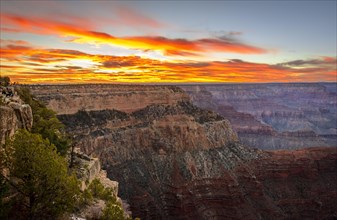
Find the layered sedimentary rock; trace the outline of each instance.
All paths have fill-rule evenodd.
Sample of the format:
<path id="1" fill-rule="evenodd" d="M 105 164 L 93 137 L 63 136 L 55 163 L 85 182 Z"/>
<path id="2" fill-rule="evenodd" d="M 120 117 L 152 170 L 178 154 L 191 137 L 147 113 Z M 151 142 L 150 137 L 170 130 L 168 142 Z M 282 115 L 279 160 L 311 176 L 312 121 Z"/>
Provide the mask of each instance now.
<path id="1" fill-rule="evenodd" d="M 0 108 L 0 150 L 5 141 L 13 137 L 16 131 L 20 129 L 24 129 L 31 130 L 33 123 L 33 116 L 31 106 L 24 103 L 16 93 L 15 93 L 10 97 L 0 94 L 1 103 Z M 118 182 L 112 180 L 107 177 L 107 172 L 101 169 L 101 163 L 99 159 L 86 155 L 77 148 L 72 154 L 72 172 L 76 173 L 78 179 L 81 183 L 81 190 L 86 189 L 91 182 L 95 179 L 99 180 L 105 188 L 112 188 L 111 192 L 112 194 L 122 206 L 125 218 L 127 219 L 131 214 L 128 208 L 129 205 L 118 196 Z M 101 216 L 106 205 L 103 200 L 96 200 L 93 204 L 89 204 L 80 208 L 76 214 L 72 214 L 73 219 L 97 218 L 97 216 Z M 3 170 L 0 170 L 1 174 L 8 174 L 7 168 Z M 71 159 L 71 155 L 68 155 L 69 162 Z M 11 196 L 17 195 L 15 194 Z"/>
<path id="2" fill-rule="evenodd" d="M 0 144 L 4 144 L 6 138 L 11 138 L 15 133 L 19 129 L 25 129 L 30 130 L 32 126 L 33 121 L 32 111 L 30 105 L 24 104 L 18 96 L 10 97 L 10 98 L 0 95 L 0 99 L 2 99 L 2 105 L 0 105 Z"/>
<path id="3" fill-rule="evenodd" d="M 80 110 L 95 111 L 109 109 L 114 109 L 126 112 L 132 112 L 143 108 L 152 104 L 164 104 L 169 105 L 174 104 L 181 100 L 188 100 L 187 94 L 177 87 L 170 87 L 150 85 L 138 85 L 134 86 L 130 85 L 115 85 L 93 84 L 88 84 L 84 85 L 40 85 L 30 86 L 32 93 L 40 100 L 47 104 L 47 107 L 52 109 L 59 114 L 73 114 Z"/>
<path id="4" fill-rule="evenodd" d="M 332 218 L 337 216 L 337 148 L 312 148 L 295 151 L 285 151 L 267 152 L 243 147 L 237 142 L 237 138 L 229 126 L 227 121 L 211 112 L 201 110 L 184 103 L 175 106 L 167 107 L 157 105 L 129 114 L 118 112 L 113 110 L 96 112 L 83 112 L 73 115 L 65 115 L 59 116 L 67 125 L 70 131 L 76 131 L 78 144 L 84 147 L 84 151 L 99 155 L 110 178 L 118 180 L 120 187 L 120 195 L 130 203 L 133 216 L 145 219 L 276 219 L 284 218 L 297 219 L 312 217 L 317 219 Z M 83 132 L 84 136 L 78 135 Z"/>
<path id="5" fill-rule="evenodd" d="M 69 131 L 74 135 L 78 147 L 81 147 L 84 152 L 89 154 L 94 153 L 98 155 L 104 164 L 114 165 L 126 160 L 136 158 L 141 154 L 145 152 L 153 152 L 162 155 L 167 155 L 172 153 L 206 149 L 221 147 L 238 141 L 236 133 L 232 131 L 229 122 L 219 115 L 213 112 L 204 110 L 197 108 L 190 103 L 181 101 L 175 105 L 152 105 L 132 113 L 127 113 L 114 110 L 90 111 L 92 112 L 81 111 L 73 115 L 59 115 L 59 119 L 64 123 Z"/>
<path id="6" fill-rule="evenodd" d="M 242 146 L 228 121 L 221 116 L 211 111 L 198 108 L 184 98 L 172 104 L 153 104 L 141 109 L 130 112 L 125 112 L 111 109 L 92 111 L 80 111 L 75 114 L 63 114 L 58 116 L 66 125 L 68 131 L 73 134 L 78 146 L 85 152 L 99 157 L 110 178 L 119 181 L 119 194 L 129 202 L 134 217 L 145 219 L 293 219 L 312 218 L 320 219 L 337 217 L 337 148 L 313 148 L 294 151 L 284 151 L 268 152 Z M 261 129 L 259 121 L 250 114 L 239 114 L 256 127 L 257 134 L 263 130 L 270 135 L 276 130 L 267 124 Z M 239 125 L 243 131 L 245 126 L 242 121 Z M 229 112 L 236 112 L 231 108 L 225 108 Z"/>
<path id="7" fill-rule="evenodd" d="M 177 205 L 175 201 L 171 201 L 171 189 L 199 178 L 221 178 L 224 171 L 232 168 L 243 161 L 248 161 L 259 157 L 261 153 L 256 150 L 245 148 L 240 145 L 236 136 L 227 120 L 213 112 L 197 108 L 190 103 L 181 101 L 174 105 L 152 105 L 132 113 L 126 113 L 115 110 L 93 111 L 89 112 L 81 111 L 73 115 L 59 115 L 60 120 L 64 122 L 68 130 L 74 134 L 78 146 L 87 153 L 97 155 L 100 159 L 104 168 L 108 171 L 108 176 L 112 179 L 117 179 L 120 184 L 120 193 L 121 197 L 131 202 L 131 208 L 134 216 L 157 219 L 178 217 L 170 207 Z M 180 212 L 178 216 L 184 217 L 186 213 Z M 204 216 L 200 212 L 199 217 Z"/>
<path id="8" fill-rule="evenodd" d="M 314 146 L 337 146 L 337 83 L 285 83 L 283 84 L 229 84 L 207 85 L 189 85 L 181 86 L 191 97 L 193 103 L 198 106 L 207 109 L 214 110 L 229 120 L 238 134 L 240 141 L 249 146 L 264 149 L 291 149 Z"/>

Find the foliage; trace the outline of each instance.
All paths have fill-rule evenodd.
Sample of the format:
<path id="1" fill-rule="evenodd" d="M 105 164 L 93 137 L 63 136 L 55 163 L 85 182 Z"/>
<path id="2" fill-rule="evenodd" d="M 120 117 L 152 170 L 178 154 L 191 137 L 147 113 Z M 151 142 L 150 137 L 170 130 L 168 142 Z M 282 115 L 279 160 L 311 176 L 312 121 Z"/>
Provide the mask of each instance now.
<path id="1" fill-rule="evenodd" d="M 43 139 L 40 134 L 32 134 L 25 130 L 21 130 L 14 136 L 14 140 L 6 143 L 1 153 L 1 159 L 5 159 L 2 163 L 9 171 L 10 176 L 5 178 L 11 187 L 19 194 L 15 197 L 23 208 L 25 212 L 20 214 L 30 219 L 42 219 L 55 218 L 67 211 L 71 211 L 79 194 L 78 182 L 76 178 L 68 175 L 66 160 L 56 152 L 55 146 L 50 143 L 47 139 Z"/>
<path id="2" fill-rule="evenodd" d="M 102 215 L 101 219 L 108 220 L 117 220 L 121 219 L 122 220 L 126 219 L 124 215 L 124 211 L 120 204 L 117 200 L 116 196 L 114 196 L 113 189 L 108 187 L 104 187 L 102 183 L 97 179 L 94 179 L 90 184 L 88 188 L 88 189 L 83 192 L 83 196 L 89 197 L 88 194 L 91 195 L 91 198 L 104 200 L 106 204 L 106 206 L 103 211 L 103 215 Z"/>
<path id="3" fill-rule="evenodd" d="M 9 202 L 6 203 L 4 200 L 8 195 L 9 197 L 9 186 L 4 177 L 5 176 L 0 175 L 0 219 L 5 219 L 8 214 L 9 211 L 12 204 Z"/>
<path id="4" fill-rule="evenodd" d="M 1 77 L 0 75 L 0 86 L 9 86 L 10 84 L 10 78 L 8 76 L 4 77 Z"/>
<path id="5" fill-rule="evenodd" d="M 103 214 L 101 219 L 104 220 L 123 220 L 125 219 L 124 214 L 124 212 L 120 205 L 118 203 L 108 200 L 110 201 L 107 201 L 105 209 L 103 210 Z"/>
<path id="6" fill-rule="evenodd" d="M 70 147 L 70 139 L 66 138 L 63 131 L 65 126 L 60 122 L 56 116 L 56 113 L 52 110 L 48 109 L 45 105 L 34 98 L 31 94 L 29 88 L 25 87 L 17 87 L 16 90 L 20 97 L 25 103 L 30 105 L 32 109 L 33 115 L 33 122 L 32 133 L 36 133 L 41 134 L 43 138 L 47 138 L 50 142 L 56 146 L 57 150 L 61 155 L 65 155 Z"/>
<path id="7" fill-rule="evenodd" d="M 85 189 L 82 193 L 79 199 L 78 203 L 77 207 L 78 205 L 78 208 L 80 208 L 84 206 L 89 205 L 91 202 L 92 204 L 93 198 L 94 200 L 92 193 L 87 189 Z"/>
<path id="8" fill-rule="evenodd" d="M 92 193 L 93 197 L 107 201 L 110 200 L 116 200 L 116 199 L 113 195 L 113 189 L 109 188 L 105 188 L 103 185 L 98 179 L 94 179 L 89 186 L 88 190 Z"/>

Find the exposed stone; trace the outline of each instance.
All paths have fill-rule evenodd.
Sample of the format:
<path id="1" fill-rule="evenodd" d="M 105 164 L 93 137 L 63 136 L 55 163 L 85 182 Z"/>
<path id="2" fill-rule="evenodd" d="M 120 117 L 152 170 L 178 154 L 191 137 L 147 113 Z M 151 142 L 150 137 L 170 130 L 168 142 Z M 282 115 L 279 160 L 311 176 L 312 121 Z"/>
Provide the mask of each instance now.
<path id="1" fill-rule="evenodd" d="M 59 115 L 60 119 L 66 124 L 68 132 L 74 134 L 78 144 L 84 152 L 98 156 L 102 161 L 102 165 L 107 171 L 109 178 L 119 181 L 120 197 L 128 200 L 134 217 L 145 219 L 303 219 L 307 218 L 320 219 L 334 219 L 337 215 L 337 148 L 314 148 L 292 151 L 268 152 L 242 146 L 227 120 L 211 111 L 203 110 L 194 106 L 186 100 L 177 100 L 173 103 L 153 103 L 143 108 L 125 112 L 110 109 L 91 111 L 84 111 L 70 115 Z M 259 120 L 247 116 L 252 123 L 258 126 L 255 131 L 263 130 L 272 135 L 275 130 L 268 125 L 261 127 Z M 124 101 L 130 106 L 134 106 L 126 94 Z M 159 95 L 163 90 L 157 87 Z M 80 94 L 83 98 L 89 94 Z M 146 98 L 146 92 L 142 100 Z"/>
<path id="2" fill-rule="evenodd" d="M 217 112 L 230 121 L 238 135 L 241 142 L 248 146 L 264 149 L 293 149 L 306 147 L 325 146 L 332 146 L 337 147 L 337 83 L 278 83 L 276 84 L 241 84 L 187 85 L 181 86 L 191 97 L 192 102 L 199 107 L 212 110 Z"/>
<path id="3" fill-rule="evenodd" d="M 22 104 L 22 101 L 16 96 L 15 95 L 14 99 L 8 99 L 5 104 L 0 106 L 0 144 L 4 144 L 6 138 L 11 138 L 15 133 L 18 129 L 25 129 L 29 130 L 31 129 L 33 124 L 33 120 L 32 111 L 30 106 L 26 104 Z M 16 100 L 16 102 L 13 101 Z"/>
<path id="4" fill-rule="evenodd" d="M 93 84 L 89 84 L 87 85 L 36 85 L 30 86 L 32 93 L 37 96 L 37 98 L 47 104 L 47 107 L 52 109 L 59 114 L 73 114 L 80 110 L 95 111 L 110 109 L 114 109 L 126 112 L 132 112 L 143 108 L 152 104 L 163 104 L 170 105 L 182 100 L 189 100 L 187 94 L 177 87 L 169 86 L 139 85 L 115 85 Z"/>
<path id="5" fill-rule="evenodd" d="M 213 112 L 199 109 L 186 102 L 179 102 L 178 104 L 170 106 L 162 105 L 152 105 L 131 114 L 124 115 L 113 110 L 97 111 L 84 113 L 80 112 L 74 115 L 60 115 L 59 118 L 67 127 L 68 131 L 76 135 L 77 145 L 84 152 L 88 154 L 94 153 L 101 159 L 102 163 L 111 165 L 117 163 L 137 157 L 141 153 L 145 151 L 153 152 L 163 154 L 168 154 L 176 152 L 184 152 L 189 150 L 215 148 L 234 143 L 238 141 L 236 133 L 232 131 L 229 122 Z M 104 115 L 110 115 L 107 117 L 101 117 L 100 113 Z"/>
<path id="6" fill-rule="evenodd" d="M 107 176 L 107 172 L 101 169 L 100 160 L 89 156 L 80 151 L 80 149 L 76 148 L 73 153 L 73 165 L 72 170 L 76 173 L 78 178 L 81 182 L 81 190 L 84 191 L 90 184 L 94 179 L 98 179 L 101 184 L 106 188 L 111 188 L 113 196 L 116 197 L 117 201 L 121 204 L 125 214 L 125 217 L 129 217 L 132 213 L 129 209 L 129 204 L 118 197 L 118 187 L 119 183 L 115 181 L 110 180 Z M 85 206 L 80 209 L 77 213 L 72 215 L 71 219 L 97 219 L 102 216 L 102 212 L 106 205 L 105 201 L 100 199 L 95 199 L 92 203 Z"/>

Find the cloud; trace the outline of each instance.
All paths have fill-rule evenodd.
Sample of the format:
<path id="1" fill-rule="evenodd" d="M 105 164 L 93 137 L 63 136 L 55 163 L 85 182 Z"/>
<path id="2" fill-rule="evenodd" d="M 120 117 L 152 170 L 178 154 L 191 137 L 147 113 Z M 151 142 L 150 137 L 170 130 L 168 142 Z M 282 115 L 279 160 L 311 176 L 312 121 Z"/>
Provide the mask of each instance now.
<path id="1" fill-rule="evenodd" d="M 248 45 L 235 41 L 231 39 L 222 37 L 223 38 L 215 39 L 202 39 L 195 41 L 200 44 L 201 44 L 202 47 L 207 48 L 208 51 L 225 52 L 233 53 L 246 54 L 260 54 L 267 53 L 268 51 L 264 49 L 253 46 Z"/>
<path id="2" fill-rule="evenodd" d="M 30 43 L 26 41 L 20 40 L 12 40 L 4 39 L 0 39 L 0 46 L 13 45 L 30 45 Z"/>
<path id="3" fill-rule="evenodd" d="M 254 46 L 223 38 L 208 38 L 192 40 L 178 38 L 174 39 L 158 36 L 136 36 L 118 37 L 102 32 L 95 31 L 91 29 L 91 26 L 84 23 L 76 24 L 67 23 L 53 20 L 43 19 L 35 17 L 26 17 L 3 13 L 1 17 L 3 21 L 4 25 L 10 26 L 10 28 L 19 29 L 23 32 L 26 32 L 38 34 L 57 35 L 63 37 L 71 37 L 71 42 L 90 44 L 105 44 L 132 49 L 140 49 L 146 51 L 152 50 L 155 51 L 161 51 L 163 54 L 173 56 L 197 56 L 206 55 L 213 52 L 248 54 L 260 54 L 267 53 L 268 50 Z"/>
<path id="4" fill-rule="evenodd" d="M 1 27 L 0 30 L 2 32 L 7 32 L 18 33 L 22 32 L 22 31 L 18 29 L 10 28 Z"/>
<path id="5" fill-rule="evenodd" d="M 336 66 L 337 60 L 336 58 L 332 57 L 322 57 L 321 59 L 317 59 L 303 60 L 296 60 L 288 62 L 278 64 L 278 65 L 283 66 L 298 67 L 309 66 L 316 65 L 314 66 L 328 65 L 332 65 Z"/>
<path id="6" fill-rule="evenodd" d="M 64 79 L 69 79 L 69 82 L 161 82 L 294 82 L 335 81 L 336 77 L 336 69 L 335 60 L 323 57 L 318 59 L 288 61 L 287 65 L 283 64 L 272 65 L 261 63 L 254 63 L 236 59 L 225 61 L 212 61 L 208 62 L 188 61 L 163 61 L 135 56 L 115 56 L 99 54 L 90 54 L 75 50 L 36 48 L 32 46 L 22 46 L 19 41 L 18 44 L 10 44 L 0 48 L 2 62 L 0 71 L 2 75 L 9 75 L 15 81 L 26 83 L 56 83 L 65 82 Z"/>

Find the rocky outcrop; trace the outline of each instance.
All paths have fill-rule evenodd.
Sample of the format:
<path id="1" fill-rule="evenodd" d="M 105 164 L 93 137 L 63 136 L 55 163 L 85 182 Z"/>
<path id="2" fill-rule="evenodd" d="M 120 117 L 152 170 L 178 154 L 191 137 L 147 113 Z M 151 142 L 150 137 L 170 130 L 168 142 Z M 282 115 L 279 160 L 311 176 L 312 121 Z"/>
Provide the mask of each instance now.
<path id="1" fill-rule="evenodd" d="M 82 146 L 82 151 L 99 156 L 103 166 L 107 170 L 109 178 L 118 180 L 120 184 L 120 193 L 121 197 L 131 202 L 131 209 L 135 217 L 159 219 L 175 217 L 171 212 L 163 211 L 176 204 L 164 198 L 170 194 L 167 190 L 193 180 L 201 178 L 221 178 L 223 170 L 231 169 L 244 161 L 248 161 L 260 157 L 262 153 L 260 151 L 244 148 L 239 143 L 235 132 L 233 132 L 228 121 L 216 113 L 195 107 L 189 102 L 180 102 L 175 105 L 152 105 L 132 113 L 126 113 L 115 110 L 95 111 L 87 112 L 81 111 L 73 115 L 59 115 L 59 119 L 64 122 L 69 132 L 75 134 L 78 146 Z"/>
<path id="2" fill-rule="evenodd" d="M 237 141 L 226 121 L 222 118 L 211 112 L 199 109 L 186 103 L 181 103 L 176 106 L 165 106 L 158 105 L 150 106 L 145 109 L 129 114 L 117 111 L 83 112 L 73 115 L 64 115 L 59 117 L 65 122 L 69 122 L 67 128 L 78 133 L 85 132 L 84 136 L 78 136 L 79 145 L 92 147 L 83 150 L 99 155 L 110 178 L 118 180 L 120 188 L 120 196 L 130 203 L 133 216 L 148 219 L 272 219 L 286 218 L 291 219 L 301 219 L 310 216 L 317 219 L 330 218 L 336 216 L 337 188 L 337 148 L 312 148 L 295 151 L 285 151 L 267 152 L 243 147 Z M 201 133 L 196 132 L 204 126 Z"/>
<path id="3" fill-rule="evenodd" d="M 69 131 L 73 133 L 76 137 L 78 147 L 82 146 L 81 150 L 88 154 L 94 153 L 102 160 L 103 164 L 107 164 L 111 165 L 138 157 L 138 155 L 144 152 L 155 152 L 162 155 L 193 150 L 215 148 L 234 143 L 238 141 L 236 133 L 232 131 L 229 122 L 213 112 L 199 109 L 187 102 L 179 102 L 178 104 L 169 106 L 165 105 L 152 105 L 138 111 L 129 114 L 113 110 L 87 112 L 83 111 L 73 115 L 60 115 L 59 118 L 66 126 Z"/>
<path id="4" fill-rule="evenodd" d="M 11 138 L 15 133 L 19 129 L 24 129 L 31 130 L 33 123 L 33 117 L 31 107 L 28 105 L 23 103 L 20 98 L 16 95 L 12 97 L 7 97 L 0 95 L 0 99 L 2 99 L 2 105 L 0 105 L 0 144 L 4 144 L 6 138 Z"/>
<path id="5" fill-rule="evenodd" d="M 336 99 L 337 83 L 285 83 L 283 84 L 229 84 L 207 85 L 189 85 L 181 86 L 191 97 L 193 103 L 198 106 L 203 108 L 212 110 L 217 112 L 229 120 L 238 134 L 240 141 L 249 146 L 264 149 L 292 149 L 315 146 L 332 146 L 336 147 L 337 139 L 337 101 Z"/>
<path id="6" fill-rule="evenodd" d="M 111 190 L 112 196 L 116 198 L 117 202 L 121 204 L 121 208 L 123 209 L 124 215 L 126 219 L 130 217 L 131 213 L 129 209 L 129 204 L 122 200 L 118 195 L 118 190 L 119 182 L 113 181 L 107 177 L 107 172 L 101 168 L 100 160 L 97 158 L 89 156 L 81 152 L 79 148 L 75 148 L 73 152 L 68 155 L 68 159 L 71 164 L 71 172 L 75 173 L 78 179 L 81 183 L 81 192 L 88 188 L 94 179 L 96 179 L 101 183 L 104 188 L 110 188 Z M 103 211 L 106 206 L 106 201 L 96 198 L 88 204 L 81 206 L 79 210 L 71 215 L 71 219 L 97 219 L 102 217 Z"/>
<path id="7" fill-rule="evenodd" d="M 141 85 L 122 85 L 88 84 L 86 85 L 38 85 L 30 86 L 31 91 L 37 98 L 45 103 L 47 107 L 52 109 L 59 114 L 73 114 L 80 110 L 95 111 L 110 109 L 114 109 L 126 112 L 132 112 L 143 108 L 152 104 L 160 104 L 171 105 L 183 100 L 188 100 L 187 94 L 177 87 L 169 86 Z"/>

